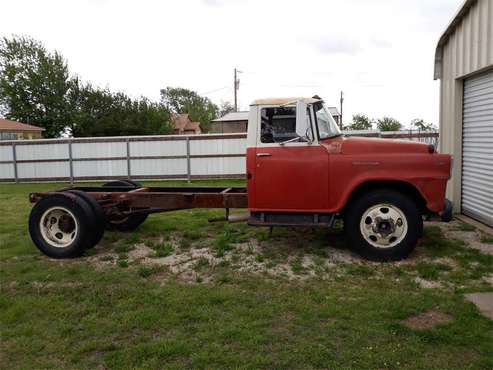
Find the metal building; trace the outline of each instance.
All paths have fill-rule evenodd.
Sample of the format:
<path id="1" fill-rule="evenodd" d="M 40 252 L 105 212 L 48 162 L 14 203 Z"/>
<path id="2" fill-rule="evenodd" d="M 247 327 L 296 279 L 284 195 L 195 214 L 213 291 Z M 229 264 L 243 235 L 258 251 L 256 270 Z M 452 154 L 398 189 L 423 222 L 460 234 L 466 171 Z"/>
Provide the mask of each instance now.
<path id="1" fill-rule="evenodd" d="M 436 48 L 434 79 L 440 79 L 440 140 L 439 151 L 453 155 L 453 175 L 447 190 L 447 197 L 454 202 L 454 209 L 493 227 L 493 0 L 466 0 L 441 37 Z"/>

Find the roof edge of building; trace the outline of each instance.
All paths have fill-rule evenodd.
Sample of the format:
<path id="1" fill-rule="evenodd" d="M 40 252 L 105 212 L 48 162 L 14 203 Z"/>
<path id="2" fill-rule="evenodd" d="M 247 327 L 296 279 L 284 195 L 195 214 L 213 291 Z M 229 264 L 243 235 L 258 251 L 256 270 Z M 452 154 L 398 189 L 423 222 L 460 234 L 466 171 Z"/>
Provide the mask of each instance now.
<path id="1" fill-rule="evenodd" d="M 442 34 L 437 44 L 435 53 L 434 80 L 440 79 L 442 76 L 443 47 L 444 44 L 448 41 L 449 37 L 454 31 L 456 27 L 461 21 L 464 16 L 468 13 L 470 9 L 478 0 L 464 0 L 463 4 L 456 13 Z"/>
<path id="2" fill-rule="evenodd" d="M 0 126 L 0 131 L 21 131 L 38 132 L 42 132 L 47 130 L 44 128 L 21 122 L 3 118 L 0 117 L 0 122 L 3 121 L 9 124 L 5 127 Z"/>

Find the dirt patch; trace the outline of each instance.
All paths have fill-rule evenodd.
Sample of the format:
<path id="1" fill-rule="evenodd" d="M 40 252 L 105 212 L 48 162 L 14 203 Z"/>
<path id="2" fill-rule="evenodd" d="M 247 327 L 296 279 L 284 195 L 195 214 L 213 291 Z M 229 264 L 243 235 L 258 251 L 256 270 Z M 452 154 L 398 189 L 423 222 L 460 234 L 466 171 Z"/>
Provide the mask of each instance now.
<path id="1" fill-rule="evenodd" d="M 490 275 L 483 277 L 483 280 L 490 285 L 493 286 L 493 274 L 490 274 Z"/>
<path id="2" fill-rule="evenodd" d="M 437 310 L 431 310 L 424 313 L 414 316 L 412 316 L 406 319 L 401 321 L 401 324 L 409 328 L 416 330 L 429 330 L 439 325 L 446 324 L 453 321 L 453 317 Z"/>
<path id="3" fill-rule="evenodd" d="M 416 277 L 414 280 L 414 282 L 418 284 L 421 288 L 430 289 L 442 289 L 444 288 L 443 284 L 437 281 L 432 281 L 424 279 L 420 277 Z"/>
<path id="4" fill-rule="evenodd" d="M 324 280 L 338 279 L 351 274 L 360 276 L 365 274 L 372 279 L 377 279 L 384 275 L 388 266 L 411 272 L 416 284 L 425 289 L 443 289 L 452 285 L 442 280 L 427 280 L 410 271 L 421 263 L 432 263 L 450 266 L 452 271 L 461 268 L 455 259 L 449 257 L 433 258 L 422 245 L 418 245 L 415 251 L 405 260 L 384 264 L 365 260 L 345 246 L 344 239 L 340 232 L 329 232 L 325 234 L 294 230 L 283 230 L 283 232 L 261 240 L 254 237 L 240 242 L 231 242 L 222 250 L 217 249 L 217 240 L 213 238 L 206 244 L 203 239 L 186 240 L 176 233 L 167 237 L 155 234 L 141 239 L 137 243 L 130 245 L 118 240 L 96 248 L 91 255 L 84 258 L 84 262 L 93 264 L 98 270 L 113 266 L 128 267 L 162 267 L 161 272 L 155 273 L 153 279 L 158 277 L 164 281 L 174 278 L 188 283 L 203 282 L 224 278 L 225 274 L 245 273 L 261 275 L 267 278 L 280 278 L 297 281 L 303 281 L 312 278 Z M 484 250 L 493 249 L 491 245 L 481 243 L 481 233 L 474 231 L 458 231 L 462 224 L 456 220 L 450 223 L 434 222 L 427 222 L 426 226 L 439 226 L 443 231 L 444 237 L 461 239 L 473 248 Z M 156 247 L 166 247 L 165 251 Z M 184 248 L 184 239 L 187 243 Z M 491 284 L 491 278 L 487 281 Z"/>
<path id="5" fill-rule="evenodd" d="M 439 226 L 442 230 L 446 238 L 452 239 L 461 240 L 466 243 L 467 246 L 473 249 L 479 250 L 481 252 L 485 254 L 493 255 L 493 245 L 481 242 L 482 234 L 480 230 L 460 230 L 460 228 L 463 223 L 457 220 L 455 220 L 448 223 L 438 222 L 430 222 L 429 225 Z"/>
<path id="6" fill-rule="evenodd" d="M 442 257 L 440 258 L 436 258 L 432 260 L 432 263 L 439 264 L 447 265 L 451 267 L 452 268 L 456 268 L 459 266 L 457 262 L 453 259 L 449 257 Z"/>
<path id="7" fill-rule="evenodd" d="M 78 288 L 82 286 L 83 285 L 82 283 L 74 282 L 45 282 L 34 281 L 30 282 L 30 284 L 33 288 L 39 291 L 41 290 L 50 289 L 57 289 L 64 288 L 69 289 Z"/>

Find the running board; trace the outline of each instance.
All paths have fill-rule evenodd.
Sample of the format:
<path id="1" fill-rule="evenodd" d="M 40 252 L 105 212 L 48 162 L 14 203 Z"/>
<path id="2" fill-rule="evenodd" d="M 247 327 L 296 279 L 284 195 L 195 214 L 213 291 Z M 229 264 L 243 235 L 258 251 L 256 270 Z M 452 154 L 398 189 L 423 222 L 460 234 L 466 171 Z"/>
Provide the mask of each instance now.
<path id="1" fill-rule="evenodd" d="M 315 227 L 332 228 L 335 221 L 335 214 L 331 213 L 317 213 L 313 214 L 301 213 L 289 213 L 267 212 L 252 212 L 248 221 L 248 224 L 254 226 L 279 226 L 294 227 L 298 226 L 309 227 Z"/>

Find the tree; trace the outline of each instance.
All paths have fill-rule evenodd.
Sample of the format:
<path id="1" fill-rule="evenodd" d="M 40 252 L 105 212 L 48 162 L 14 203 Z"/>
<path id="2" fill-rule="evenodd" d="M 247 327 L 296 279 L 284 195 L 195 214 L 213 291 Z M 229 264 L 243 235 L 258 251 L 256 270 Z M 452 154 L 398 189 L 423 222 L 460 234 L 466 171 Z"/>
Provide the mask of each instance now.
<path id="1" fill-rule="evenodd" d="M 425 122 L 423 119 L 413 119 L 411 122 L 411 127 L 415 127 L 418 130 L 425 131 L 434 130 L 435 128 L 433 124 Z"/>
<path id="2" fill-rule="evenodd" d="M 372 129 L 373 121 L 367 116 L 363 114 L 355 114 L 356 115 L 353 115 L 352 123 L 347 127 L 351 130 L 367 130 Z"/>
<path id="3" fill-rule="evenodd" d="M 72 102 L 72 123 L 71 130 L 73 135 L 78 137 L 85 136 L 110 136 L 167 134 L 172 132 L 169 110 L 161 104 L 152 102 L 145 98 L 133 100 L 122 92 L 114 93 L 108 90 L 94 88 L 89 84 L 83 86 L 79 85 L 77 90 L 74 89 L 70 97 Z"/>
<path id="4" fill-rule="evenodd" d="M 178 114 L 184 113 L 188 113 L 192 121 L 197 121 L 201 123 L 202 130 L 206 132 L 208 131 L 211 120 L 215 119 L 218 115 L 219 109 L 210 99 L 201 96 L 194 91 L 183 88 L 178 88 L 168 87 L 161 90 L 161 102 L 170 112 Z"/>
<path id="5" fill-rule="evenodd" d="M 397 131 L 401 129 L 402 128 L 402 124 L 397 120 L 393 118 L 389 117 L 384 117 L 382 118 L 377 120 L 377 128 L 382 131 Z"/>
<path id="6" fill-rule="evenodd" d="M 219 108 L 219 117 L 222 117 L 229 113 L 234 112 L 235 110 L 235 109 L 231 102 L 227 101 L 222 101 Z"/>
<path id="7" fill-rule="evenodd" d="M 4 38 L 0 40 L 0 110 L 7 118 L 33 124 L 45 128 L 44 137 L 56 137 L 67 131 L 75 136 L 107 136 L 164 134 L 172 132 L 169 110 L 162 104 L 152 102 L 143 97 L 135 101 L 122 92 L 114 93 L 106 89 L 95 88 L 89 84 L 84 84 L 76 77 L 70 77 L 67 63 L 58 52 L 49 53 L 42 44 L 34 39 L 15 36 L 11 39 Z"/>
<path id="8" fill-rule="evenodd" d="M 36 125 L 45 128 L 44 137 L 58 137 L 63 130 L 70 116 L 70 106 L 67 102 L 67 95 L 73 86 L 73 82 L 70 77 L 67 64 L 61 55 L 56 51 L 52 53 L 48 52 L 41 43 L 31 38 L 14 36 L 11 40 L 3 37 L 0 41 L 0 105 L 6 118 Z"/>

